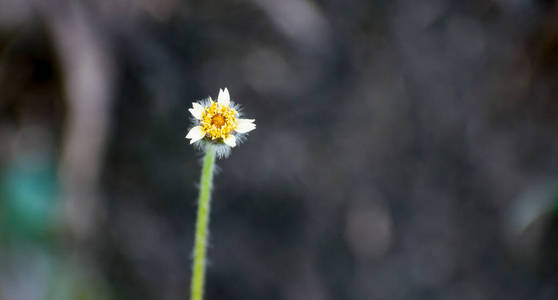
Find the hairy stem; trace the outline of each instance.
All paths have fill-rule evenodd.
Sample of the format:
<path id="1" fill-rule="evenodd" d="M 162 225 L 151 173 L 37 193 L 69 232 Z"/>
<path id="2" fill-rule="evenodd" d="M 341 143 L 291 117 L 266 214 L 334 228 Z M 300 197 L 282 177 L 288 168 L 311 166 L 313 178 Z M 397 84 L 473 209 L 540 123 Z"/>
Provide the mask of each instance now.
<path id="1" fill-rule="evenodd" d="M 197 214 L 197 220 L 195 236 L 194 253 L 192 269 L 191 292 L 191 300 L 203 300 L 203 294 L 205 275 L 206 259 L 206 255 L 210 209 L 210 199 L 216 153 L 212 147 L 207 147 L 203 163 L 200 187 L 199 200 Z"/>

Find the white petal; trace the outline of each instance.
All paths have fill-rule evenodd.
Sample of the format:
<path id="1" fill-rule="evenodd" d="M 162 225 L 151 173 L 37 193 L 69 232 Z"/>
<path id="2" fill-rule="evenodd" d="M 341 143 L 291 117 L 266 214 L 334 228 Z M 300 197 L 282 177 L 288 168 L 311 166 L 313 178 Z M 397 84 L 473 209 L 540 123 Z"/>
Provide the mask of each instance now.
<path id="1" fill-rule="evenodd" d="M 231 135 L 229 135 L 225 140 L 224 138 L 224 143 L 230 146 L 231 147 L 235 147 L 236 145 L 236 140 L 235 136 Z"/>
<path id="2" fill-rule="evenodd" d="M 201 139 L 205 136 L 205 133 L 203 131 L 201 126 L 197 126 L 190 129 L 190 130 L 186 136 L 186 138 L 191 139 L 190 142 L 190 144 L 192 144 L 197 141 Z"/>
<path id="3" fill-rule="evenodd" d="M 256 124 L 252 123 L 256 120 L 254 119 L 238 119 L 237 124 L 235 131 L 241 133 L 246 133 L 251 131 L 255 129 L 256 128 Z"/>
<path id="4" fill-rule="evenodd" d="M 190 108 L 189 111 L 196 119 L 201 120 L 201 117 L 202 119 L 204 109 L 203 106 L 196 102 L 193 102 L 192 104 L 193 108 Z"/>
<path id="5" fill-rule="evenodd" d="M 218 97 L 218 103 L 221 105 L 225 106 L 229 106 L 230 102 L 230 96 L 229 92 L 227 88 L 223 89 L 225 90 L 220 90 Z"/>

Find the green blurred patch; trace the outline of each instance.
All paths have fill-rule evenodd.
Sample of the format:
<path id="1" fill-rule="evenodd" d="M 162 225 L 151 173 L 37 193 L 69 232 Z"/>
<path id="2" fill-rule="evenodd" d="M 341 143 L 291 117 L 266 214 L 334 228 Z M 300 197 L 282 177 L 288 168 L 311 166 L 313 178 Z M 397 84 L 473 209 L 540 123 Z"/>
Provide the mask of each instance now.
<path id="1" fill-rule="evenodd" d="M 3 240 L 8 239 L 13 239 L 37 242 L 47 240 L 53 231 L 55 217 L 59 207 L 58 192 L 58 185 L 55 167 L 52 161 L 35 157 L 27 157 L 12 161 L 1 170 L 0 183 L 0 232 Z"/>
<path id="2" fill-rule="evenodd" d="M 113 300 L 118 298 L 110 292 L 103 279 L 99 277 L 96 273 L 87 272 L 87 268 L 81 264 L 72 263 L 70 260 L 59 259 L 55 261 L 54 268 L 49 283 L 48 299 L 53 300 Z"/>

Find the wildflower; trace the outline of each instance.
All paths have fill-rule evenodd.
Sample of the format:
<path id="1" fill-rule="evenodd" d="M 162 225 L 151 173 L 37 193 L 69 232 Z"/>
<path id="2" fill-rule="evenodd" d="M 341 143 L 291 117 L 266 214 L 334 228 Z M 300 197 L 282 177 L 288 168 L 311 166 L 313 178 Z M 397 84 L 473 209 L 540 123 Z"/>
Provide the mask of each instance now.
<path id="1" fill-rule="evenodd" d="M 227 156 L 230 150 L 243 140 L 246 133 L 250 132 L 256 128 L 255 119 L 243 119 L 236 104 L 230 100 L 229 90 L 226 87 L 224 90 L 220 89 L 217 102 L 214 102 L 211 98 L 198 102 L 193 102 L 189 111 L 194 118 L 195 126 L 189 130 L 185 138 L 190 139 L 190 144 L 198 143 L 198 145 L 205 146 L 209 145 L 215 147 L 219 156 Z"/>

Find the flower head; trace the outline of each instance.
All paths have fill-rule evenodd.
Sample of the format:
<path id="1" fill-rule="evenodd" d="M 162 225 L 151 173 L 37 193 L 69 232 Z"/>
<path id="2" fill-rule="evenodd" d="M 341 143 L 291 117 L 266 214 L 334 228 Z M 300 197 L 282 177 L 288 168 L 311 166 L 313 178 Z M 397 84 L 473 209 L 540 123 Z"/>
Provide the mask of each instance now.
<path id="1" fill-rule="evenodd" d="M 228 89 L 226 87 L 224 90 L 220 89 L 217 102 L 214 102 L 211 98 L 198 102 L 193 102 L 189 111 L 192 115 L 195 126 L 187 133 L 186 138 L 190 139 L 190 145 L 195 143 L 201 146 L 209 146 L 216 147 L 219 156 L 227 156 L 231 148 L 235 147 L 238 143 L 242 141 L 246 133 L 250 132 L 256 128 L 255 119 L 242 119 L 237 105 L 231 101 Z"/>

